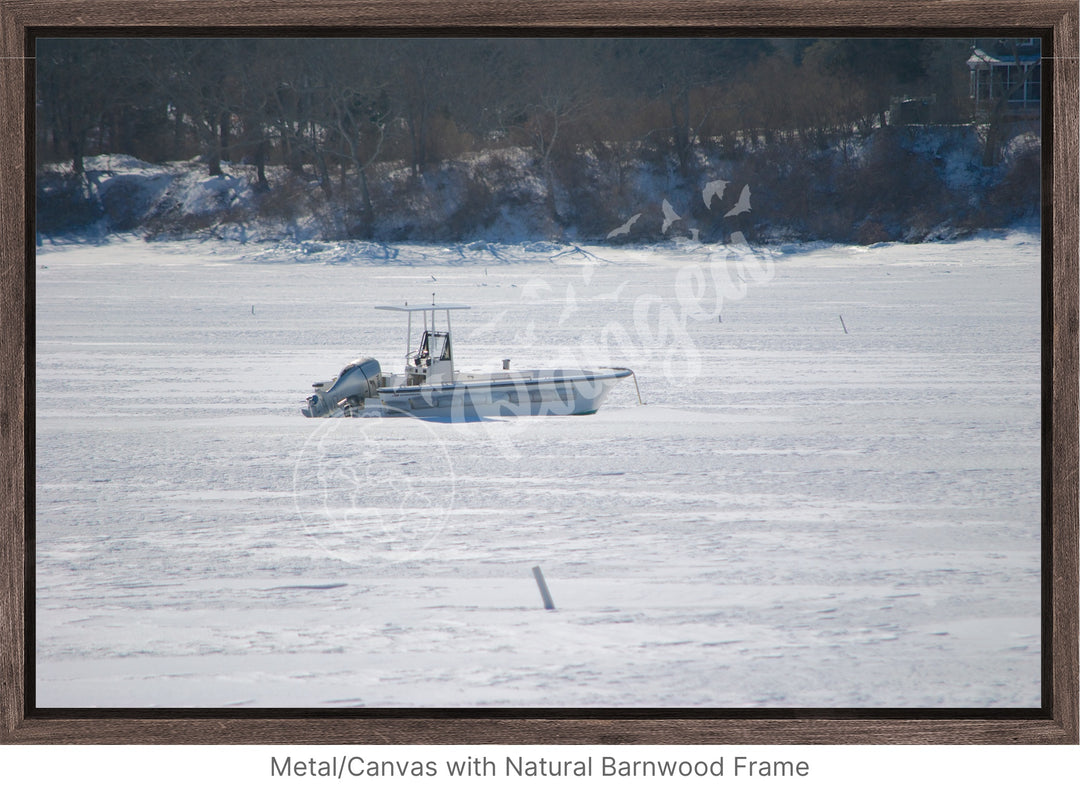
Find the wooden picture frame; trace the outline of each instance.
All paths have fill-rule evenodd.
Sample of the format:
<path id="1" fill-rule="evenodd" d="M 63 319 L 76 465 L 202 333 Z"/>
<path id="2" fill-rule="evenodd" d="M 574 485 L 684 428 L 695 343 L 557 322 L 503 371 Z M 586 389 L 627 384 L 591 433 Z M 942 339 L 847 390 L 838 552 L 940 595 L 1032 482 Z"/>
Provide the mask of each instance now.
<path id="1" fill-rule="evenodd" d="M 459 0 L 407 0 L 386 4 L 347 0 L 328 0 L 315 4 L 251 0 L 239 7 L 224 0 L 0 0 L 0 347 L 0 475 L 0 743 L 325 744 L 562 744 L 1067 743 L 1078 743 L 1078 369 L 1078 157 L 1080 149 L 1078 10 L 1074 0 L 1034 0 L 1025 4 L 998 0 L 899 0 L 887 3 L 768 0 L 744 6 L 732 0 L 663 0 L 657 3 L 589 0 Z M 42 711 L 29 705 L 34 674 L 26 613 L 34 601 L 34 566 L 27 522 L 32 510 L 32 426 L 34 388 L 28 346 L 34 339 L 34 309 L 28 305 L 33 246 L 32 65 L 26 54 L 34 37 L 42 34 L 179 33 L 321 33 L 328 29 L 404 35 L 421 31 L 480 34 L 511 30 L 521 34 L 652 32 L 670 35 L 1018 35 L 1022 31 L 1045 37 L 1052 65 L 1043 72 L 1052 106 L 1044 121 L 1043 238 L 1043 706 L 1033 710 L 947 710 L 511 711 L 213 711 Z"/>

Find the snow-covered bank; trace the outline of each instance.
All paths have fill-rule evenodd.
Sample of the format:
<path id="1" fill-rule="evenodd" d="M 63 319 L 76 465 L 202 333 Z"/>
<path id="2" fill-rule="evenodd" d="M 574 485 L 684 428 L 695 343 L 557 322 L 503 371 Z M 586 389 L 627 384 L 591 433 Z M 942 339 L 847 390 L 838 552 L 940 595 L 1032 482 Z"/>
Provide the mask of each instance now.
<path id="1" fill-rule="evenodd" d="M 745 251 L 691 244 L 643 249 L 408 245 L 390 248 L 114 240 L 103 246 L 42 246 L 36 290 L 37 700 L 41 706 L 1033 707 L 1040 701 L 1039 534 L 1039 241 L 1026 233 L 954 243 Z M 636 370 L 646 405 L 623 383 L 596 417 L 435 425 L 403 420 L 308 420 L 298 413 L 308 387 L 362 352 L 397 368 L 404 337 L 399 318 L 372 310 L 378 304 L 429 300 L 474 305 L 454 320 L 460 367 L 624 364 Z M 558 610 L 543 611 L 530 569 L 541 564 Z"/>
<path id="2" fill-rule="evenodd" d="M 37 230 L 46 239 L 134 232 L 148 240 L 321 241 L 440 242 L 553 240 L 604 243 L 629 244 L 652 244 L 678 237 L 725 243 L 737 232 L 758 243 L 817 240 L 863 244 L 885 241 L 921 242 L 965 238 L 991 229 L 1038 223 L 1040 204 L 1040 141 L 1037 133 L 1022 130 L 1010 138 L 1000 165 L 983 167 L 977 125 L 911 125 L 886 128 L 812 148 L 796 137 L 724 149 L 715 142 L 703 143 L 690 175 L 646 148 L 584 150 L 571 157 L 558 176 L 548 176 L 529 149 L 508 146 L 464 154 L 416 174 L 397 162 L 380 163 L 365 173 L 362 191 L 356 174 L 325 185 L 311 169 L 304 173 L 268 166 L 268 182 L 259 182 L 256 166 L 226 162 L 223 175 L 210 176 L 200 160 L 149 165 L 127 155 L 102 155 L 85 159 L 85 176 L 75 177 L 67 164 L 48 164 L 38 171 Z M 742 192 L 749 192 L 743 212 L 732 213 Z"/>

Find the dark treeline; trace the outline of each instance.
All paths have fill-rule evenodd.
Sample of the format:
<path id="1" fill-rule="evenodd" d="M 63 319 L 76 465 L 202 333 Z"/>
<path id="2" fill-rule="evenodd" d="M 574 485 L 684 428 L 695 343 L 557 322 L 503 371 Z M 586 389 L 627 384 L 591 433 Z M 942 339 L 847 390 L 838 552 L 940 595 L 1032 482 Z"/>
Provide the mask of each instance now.
<path id="1" fill-rule="evenodd" d="M 668 165 L 674 180 L 697 181 L 705 154 L 737 160 L 746 150 L 784 145 L 808 153 L 834 148 L 886 126 L 898 98 L 932 98 L 934 123 L 969 123 L 971 118 L 966 61 L 972 43 L 965 39 L 510 39 L 47 39 L 37 41 L 37 156 L 39 164 L 67 162 L 75 176 L 83 175 L 85 157 L 121 152 L 155 164 L 199 158 L 210 176 L 220 174 L 225 163 L 243 164 L 252 169 L 257 190 L 271 191 L 270 166 L 315 184 L 323 200 L 349 210 L 344 235 L 371 236 L 379 206 L 372 182 L 380 164 L 399 163 L 418 179 L 435 166 L 469 153 L 513 146 L 529 151 L 555 219 L 558 192 L 568 192 L 585 153 L 618 171 L 624 164 L 649 158 Z M 609 218 L 597 220 L 599 227 L 621 218 L 617 178 Z"/>

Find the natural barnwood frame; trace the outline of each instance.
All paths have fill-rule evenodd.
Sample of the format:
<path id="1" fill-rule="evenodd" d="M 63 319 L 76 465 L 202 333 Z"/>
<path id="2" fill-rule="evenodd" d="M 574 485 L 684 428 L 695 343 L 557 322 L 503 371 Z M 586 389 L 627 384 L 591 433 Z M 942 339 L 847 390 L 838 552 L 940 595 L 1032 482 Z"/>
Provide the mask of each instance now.
<path id="1" fill-rule="evenodd" d="M 660 0 L 646 5 L 635 0 L 398 0 L 387 4 L 357 0 L 0 0 L 0 449 L 0 743 L 342 744 L 353 743 L 557 744 L 1078 743 L 1078 273 L 1078 171 L 1080 100 L 1076 0 L 889 0 L 763 0 L 742 7 L 734 0 Z M 856 711 L 803 709 L 776 711 L 257 711 L 40 711 L 28 705 L 33 664 L 29 661 L 27 611 L 34 599 L 32 555 L 27 527 L 31 512 L 33 372 L 27 361 L 34 337 L 34 309 L 28 305 L 33 243 L 31 226 L 33 199 L 31 142 L 33 67 L 26 55 L 36 31 L 47 30 L 54 35 L 274 34 L 342 32 L 407 35 L 427 31 L 455 34 L 655 33 L 659 35 L 1039 35 L 1045 37 L 1051 64 L 1043 68 L 1052 110 L 1044 115 L 1043 276 L 1043 708 L 1030 711 Z"/>

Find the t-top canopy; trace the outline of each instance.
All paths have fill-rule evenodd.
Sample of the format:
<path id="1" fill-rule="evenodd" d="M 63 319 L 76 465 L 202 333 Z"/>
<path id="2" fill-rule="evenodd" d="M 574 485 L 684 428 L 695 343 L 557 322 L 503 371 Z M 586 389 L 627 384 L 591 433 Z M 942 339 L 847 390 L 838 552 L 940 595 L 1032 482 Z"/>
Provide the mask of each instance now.
<path id="1" fill-rule="evenodd" d="M 471 306 L 460 304 L 433 304 L 428 305 L 404 306 L 375 306 L 375 309 L 397 311 L 409 313 L 435 311 L 443 311 L 469 309 Z"/>

